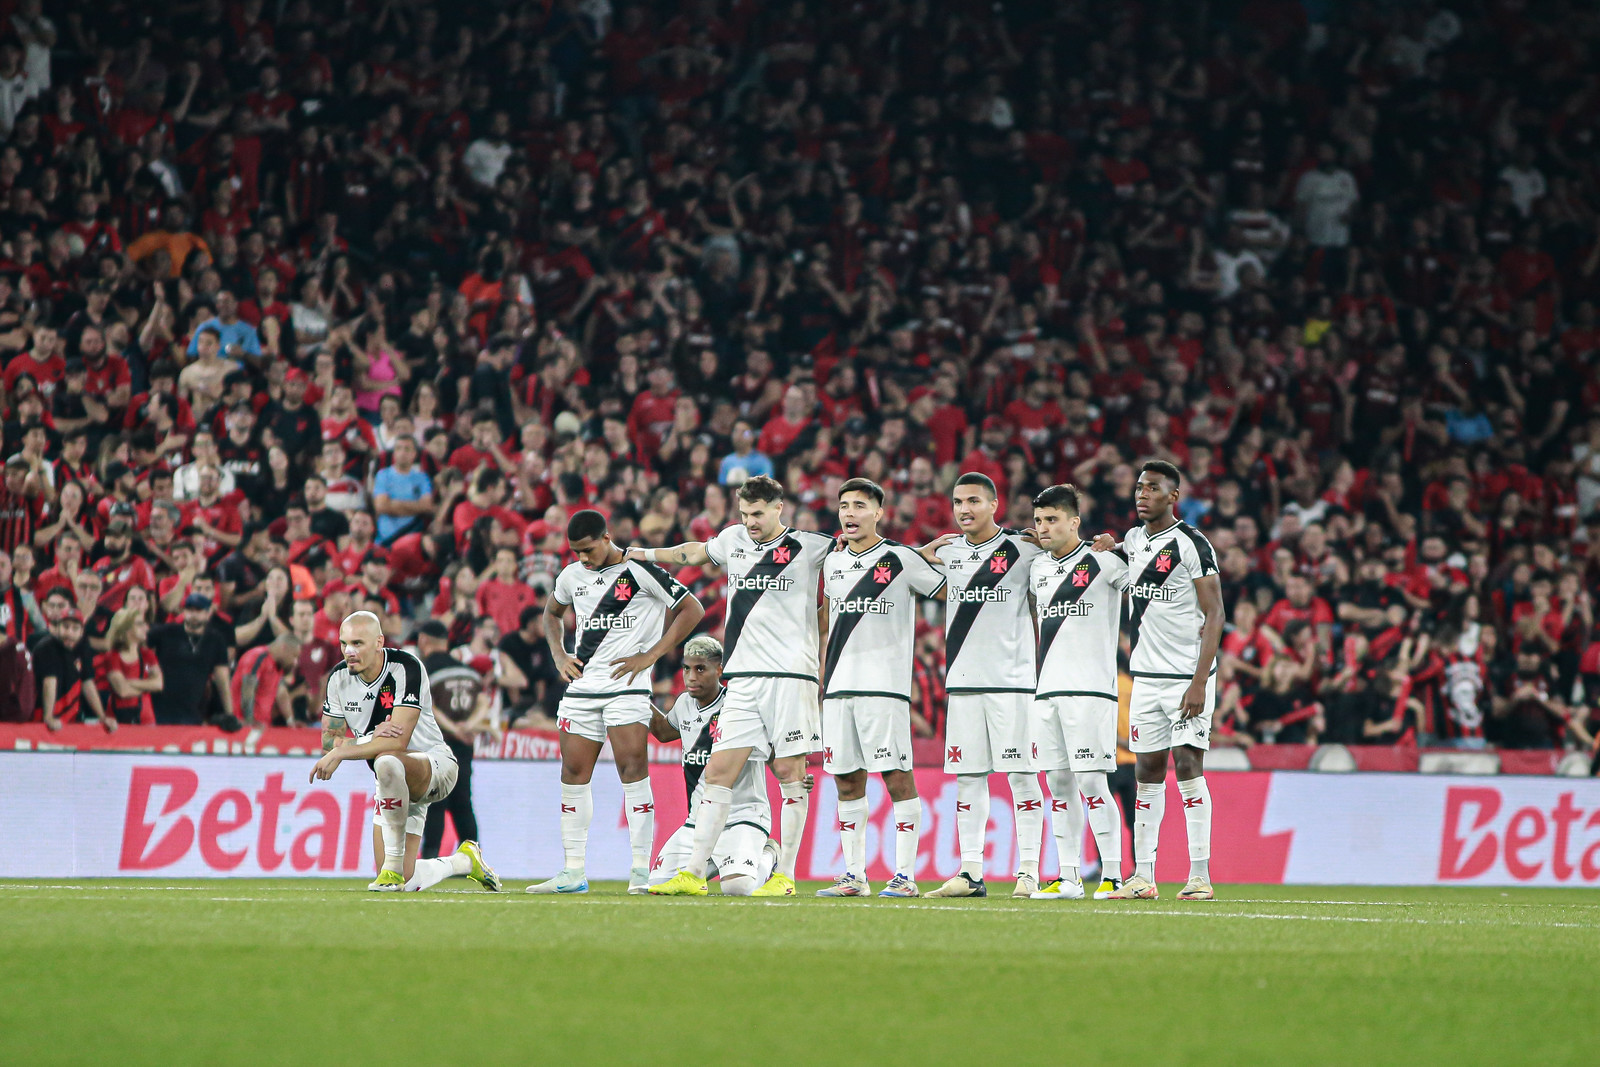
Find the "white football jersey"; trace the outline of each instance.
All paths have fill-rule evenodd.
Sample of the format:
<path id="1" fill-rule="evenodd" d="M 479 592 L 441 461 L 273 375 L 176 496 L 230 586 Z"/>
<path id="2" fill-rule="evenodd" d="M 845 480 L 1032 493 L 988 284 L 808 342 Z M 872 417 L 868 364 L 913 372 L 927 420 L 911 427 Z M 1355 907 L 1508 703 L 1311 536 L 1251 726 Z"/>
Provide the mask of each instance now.
<path id="1" fill-rule="evenodd" d="M 693 826 L 693 817 L 703 790 L 701 779 L 719 731 L 719 719 L 726 693 L 725 686 L 710 704 L 702 707 L 687 690 L 679 695 L 665 717 L 680 734 L 682 743 L 682 763 L 689 815 L 686 825 Z M 765 786 L 765 762 L 758 758 L 749 759 L 731 788 L 733 794 L 727 824 L 751 823 L 770 833 L 771 809 Z"/>
<path id="2" fill-rule="evenodd" d="M 1130 625 L 1132 649 L 1130 669 L 1134 678 L 1191 679 L 1198 662 L 1204 618 L 1194 586 L 1195 579 L 1218 573 L 1215 554 L 1207 538 L 1188 523 L 1181 521 L 1156 535 L 1149 535 L 1141 524 L 1128 531 L 1122 545 L 1130 573 Z"/>
<path id="3" fill-rule="evenodd" d="M 1117 644 L 1122 614 L 1122 593 L 1128 586 L 1128 566 L 1115 552 L 1094 553 L 1086 542 L 1061 558 L 1042 552 L 1032 561 L 1030 581 L 1038 619 L 1038 664 L 1037 697 L 1096 696 L 1117 699 Z"/>
<path id="4" fill-rule="evenodd" d="M 817 619 L 819 576 L 833 540 L 820 533 L 784 529 L 769 542 L 756 543 L 745 526 L 734 524 L 704 543 L 708 557 L 728 574 L 728 602 L 724 635 L 724 679 L 744 676 L 787 677 L 816 681 L 819 637 Z"/>
<path id="5" fill-rule="evenodd" d="M 577 621 L 575 648 L 570 653 L 584 664 L 584 674 L 566 690 L 572 696 L 601 696 L 632 692 L 650 693 L 652 679 L 648 671 L 629 679 L 611 677 L 613 662 L 648 650 L 662 636 L 668 611 L 689 593 L 686 588 L 660 567 L 652 563 L 625 560 L 602 570 L 591 570 L 574 561 L 559 573 L 553 592 L 556 602 L 574 607 Z"/>
<path id="6" fill-rule="evenodd" d="M 946 594 L 946 684 L 948 693 L 1033 692 L 1035 679 L 1034 629 L 1028 603 L 1029 567 L 1042 551 L 1016 531 L 1003 529 L 979 545 L 962 537 L 938 549 L 948 583 Z"/>
<path id="7" fill-rule="evenodd" d="M 824 570 L 824 591 L 829 601 L 830 625 L 823 697 L 884 696 L 910 701 L 917 597 L 935 595 L 945 584 L 945 577 L 914 550 L 887 539 L 859 555 L 848 548 L 830 553 Z"/>
<path id="8" fill-rule="evenodd" d="M 358 740 L 366 741 L 378 725 L 392 717 L 395 706 L 412 706 L 420 709 L 420 714 L 407 745 L 407 751 L 426 752 L 444 744 L 443 734 L 435 719 L 429 679 L 422 663 L 414 654 L 402 650 L 384 649 L 384 668 L 370 685 L 351 671 L 343 660 L 327 676 L 323 716 L 343 720 Z"/>

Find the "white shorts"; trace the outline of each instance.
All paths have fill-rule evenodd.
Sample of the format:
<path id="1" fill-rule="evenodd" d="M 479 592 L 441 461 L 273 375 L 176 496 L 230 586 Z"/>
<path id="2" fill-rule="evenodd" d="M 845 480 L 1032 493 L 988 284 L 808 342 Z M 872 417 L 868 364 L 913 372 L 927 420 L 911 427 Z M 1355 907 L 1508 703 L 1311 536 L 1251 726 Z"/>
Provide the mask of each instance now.
<path id="1" fill-rule="evenodd" d="M 1216 696 L 1216 673 L 1207 679 L 1204 709 L 1201 715 L 1187 721 L 1181 718 L 1181 701 L 1190 683 L 1189 679 L 1134 677 L 1130 704 L 1129 749 L 1134 753 L 1164 751 L 1174 747 L 1185 746 L 1208 751 Z"/>
<path id="2" fill-rule="evenodd" d="M 454 755 L 447 746 L 438 746 L 425 752 L 407 751 L 405 757 L 426 759 L 430 766 L 430 779 L 428 789 L 421 800 L 410 803 L 408 807 L 405 828 L 406 834 L 420 837 L 423 833 L 430 805 L 449 796 L 456 784 L 459 772 L 459 767 Z M 373 826 L 382 826 L 381 816 L 375 806 Z"/>
<path id="3" fill-rule="evenodd" d="M 1113 772 L 1116 768 L 1118 702 L 1105 696 L 1076 695 L 1039 698 L 1032 702 L 1030 717 L 1030 745 L 1036 769 L 1047 771 L 1069 769 L 1074 772 Z"/>
<path id="4" fill-rule="evenodd" d="M 605 743 L 608 728 L 637 724 L 649 725 L 654 710 L 649 694 L 637 692 L 607 695 L 580 695 L 568 694 L 560 700 L 557 711 L 559 731 L 573 734 L 598 743 Z"/>
<path id="5" fill-rule="evenodd" d="M 959 693 L 948 696 L 944 764 L 946 772 L 961 775 L 985 775 L 996 772 L 1023 773 L 1033 770 L 1028 743 L 1030 693 Z"/>
<path id="6" fill-rule="evenodd" d="M 765 828 L 751 821 L 730 821 L 719 836 L 711 853 L 711 862 L 720 878 L 743 876 L 758 879 L 764 851 L 769 835 Z M 686 824 L 675 831 L 662 847 L 650 875 L 649 884 L 656 885 L 668 880 L 687 864 L 692 849 L 694 826 Z"/>
<path id="7" fill-rule="evenodd" d="M 822 726 L 824 768 L 830 775 L 864 770 L 875 773 L 911 770 L 913 766 L 909 702 L 898 698 L 877 696 L 838 697 L 823 700 Z"/>
<path id="8" fill-rule="evenodd" d="M 723 708 L 719 717 L 719 734 L 713 738 L 712 752 L 749 747 L 753 756 L 762 760 L 805 755 L 821 749 L 817 683 L 813 680 L 793 677 L 745 675 L 728 679 Z"/>

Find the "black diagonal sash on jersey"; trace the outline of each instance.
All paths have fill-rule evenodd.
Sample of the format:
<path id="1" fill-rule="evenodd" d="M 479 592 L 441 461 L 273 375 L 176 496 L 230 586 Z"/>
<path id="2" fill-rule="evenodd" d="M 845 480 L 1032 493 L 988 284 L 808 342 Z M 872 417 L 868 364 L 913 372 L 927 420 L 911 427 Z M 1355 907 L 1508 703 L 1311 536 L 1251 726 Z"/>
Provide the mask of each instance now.
<path id="1" fill-rule="evenodd" d="M 392 717 L 397 697 L 394 677 L 388 670 L 386 665 L 380 686 L 374 697 L 374 702 L 367 724 L 367 733 L 375 731 L 379 725 Z M 370 767 L 375 767 L 375 758 L 366 761 Z"/>
<path id="2" fill-rule="evenodd" d="M 1169 539 L 1167 543 L 1155 554 L 1135 581 L 1130 585 L 1130 590 L 1143 585 L 1164 586 L 1169 577 L 1176 571 L 1180 563 L 1180 556 L 1176 539 Z M 1130 653 L 1138 644 L 1142 617 L 1148 608 L 1151 599 L 1144 597 L 1130 596 Z M 1166 570 L 1161 569 L 1162 560 L 1167 560 Z"/>
<path id="3" fill-rule="evenodd" d="M 730 601 L 726 614 L 723 663 L 731 663 L 734 650 L 750 613 L 767 590 L 764 586 L 756 588 L 739 588 Z M 790 533 L 765 553 L 746 574 L 745 578 L 774 578 L 792 564 L 797 563 L 802 553 L 801 543 Z"/>
<path id="4" fill-rule="evenodd" d="M 1098 561 L 1094 559 L 1092 553 L 1087 553 L 1084 558 L 1075 564 L 1065 577 L 1048 603 L 1047 608 L 1065 607 L 1076 603 L 1093 584 L 1101 569 Z M 1065 615 L 1052 612 L 1041 611 L 1038 663 L 1038 670 L 1042 674 L 1047 656 L 1065 619 Z M 1085 573 L 1086 577 L 1082 584 L 1078 584 L 1072 575 L 1078 572 Z"/>
<path id="5" fill-rule="evenodd" d="M 1020 557 L 1020 552 L 1008 538 L 1003 541 L 980 567 L 979 573 L 971 580 L 966 589 L 993 589 L 1003 581 Z M 947 672 L 954 667 L 959 652 L 986 601 L 963 601 L 952 614 L 946 639 L 946 656 Z M 1000 561 L 998 570 L 995 561 Z"/>
<path id="6" fill-rule="evenodd" d="M 861 598 L 877 600 L 889 588 L 904 570 L 904 563 L 895 552 L 886 552 L 866 570 L 861 578 L 850 590 L 845 599 L 851 601 Z M 831 677 L 845 646 L 864 613 L 844 613 L 830 631 L 826 658 L 824 688 Z M 878 582 L 875 576 L 886 568 L 889 573 L 888 581 Z"/>
<path id="7" fill-rule="evenodd" d="M 703 774 L 711 752 L 715 728 L 719 721 L 720 708 L 711 715 L 692 748 L 684 751 L 682 764 L 686 795 L 689 806 L 689 819 L 693 819 L 693 796 Z M 689 759 L 692 754 L 699 754 L 703 757 L 692 764 Z"/>
<path id="8" fill-rule="evenodd" d="M 625 567 L 623 571 L 613 582 L 611 587 L 601 599 L 589 619 L 617 616 L 640 591 L 630 569 Z M 573 657 L 586 665 L 610 631 L 607 627 L 598 627 L 584 630 Z"/>

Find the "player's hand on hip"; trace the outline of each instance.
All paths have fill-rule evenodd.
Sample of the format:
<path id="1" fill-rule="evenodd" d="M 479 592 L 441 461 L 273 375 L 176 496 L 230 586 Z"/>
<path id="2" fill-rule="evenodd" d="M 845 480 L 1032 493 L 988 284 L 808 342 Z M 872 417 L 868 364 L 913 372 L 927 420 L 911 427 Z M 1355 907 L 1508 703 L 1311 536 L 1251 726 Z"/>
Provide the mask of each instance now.
<path id="1" fill-rule="evenodd" d="M 942 562 L 937 555 L 937 550 L 955 540 L 958 535 L 954 533 L 944 533 L 918 550 L 919 554 L 930 563 L 938 564 Z"/>
<path id="2" fill-rule="evenodd" d="M 374 737 L 382 737 L 395 738 L 404 736 L 404 730 L 393 719 L 383 721 L 373 732 Z"/>
<path id="3" fill-rule="evenodd" d="M 309 781 L 314 782 L 318 780 L 329 780 L 341 761 L 337 748 L 321 757 L 313 768 Z"/>
<path id="4" fill-rule="evenodd" d="M 625 677 L 630 684 L 638 674 L 651 671 L 656 660 L 646 653 L 641 653 L 618 660 L 612 661 L 613 670 L 610 676 L 614 679 Z"/>
<path id="5" fill-rule="evenodd" d="M 1192 681 L 1186 690 L 1180 704 L 1181 719 L 1188 720 L 1200 716 L 1204 710 L 1207 686 L 1205 680 Z"/>
<path id="6" fill-rule="evenodd" d="M 564 681 L 570 683 L 578 680 L 583 676 L 584 662 L 564 653 L 558 659 L 557 666 L 558 672 Z"/>
<path id="7" fill-rule="evenodd" d="M 815 785 L 815 778 L 813 774 L 807 772 L 802 779 L 802 783 L 807 794 L 812 791 Z"/>
<path id="8" fill-rule="evenodd" d="M 1109 533 L 1102 533 L 1096 536 L 1091 546 L 1092 551 L 1099 552 L 1103 552 L 1113 550 L 1118 546 L 1114 536 Z"/>

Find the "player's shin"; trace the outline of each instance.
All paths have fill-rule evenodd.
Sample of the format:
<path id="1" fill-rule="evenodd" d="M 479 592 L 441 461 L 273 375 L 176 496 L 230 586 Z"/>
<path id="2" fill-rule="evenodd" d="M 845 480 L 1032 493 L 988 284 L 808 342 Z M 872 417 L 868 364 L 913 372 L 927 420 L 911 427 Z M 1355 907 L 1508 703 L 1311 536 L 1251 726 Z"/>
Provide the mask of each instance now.
<path id="1" fill-rule="evenodd" d="M 1153 883 L 1160 826 L 1164 815 L 1166 793 L 1165 782 L 1151 783 L 1137 783 L 1134 821 L 1134 843 L 1135 875 Z"/>
<path id="2" fill-rule="evenodd" d="M 864 879 L 866 872 L 866 847 L 867 825 L 870 812 L 866 797 L 852 800 L 839 800 L 838 807 L 839 830 L 843 857 L 847 873 Z"/>
<path id="3" fill-rule="evenodd" d="M 961 857 L 961 871 L 977 882 L 983 879 L 987 827 L 989 819 L 989 789 L 987 777 L 980 775 L 964 775 L 957 778 L 957 834 Z"/>
<path id="4" fill-rule="evenodd" d="M 1019 855 L 1019 871 L 1037 881 L 1043 828 L 1043 796 L 1037 773 L 1013 773 L 1008 776 L 1013 800 Z"/>
<path id="5" fill-rule="evenodd" d="M 650 779 L 647 777 L 636 782 L 622 784 L 632 857 L 632 868 L 636 869 L 649 869 L 654 837 L 655 812 Z"/>
<path id="6" fill-rule="evenodd" d="M 785 782 L 780 785 L 782 800 L 780 815 L 780 851 L 776 871 L 793 879 L 808 816 L 809 804 L 808 795 L 803 782 Z"/>
<path id="7" fill-rule="evenodd" d="M 693 813 L 695 824 L 690 857 L 685 869 L 698 878 L 704 878 L 711 853 L 726 824 L 732 799 L 732 791 L 729 787 L 705 784 L 702 789 L 701 801 Z"/>
<path id="8" fill-rule="evenodd" d="M 1122 819 L 1108 784 L 1107 775 L 1103 772 L 1082 772 L 1077 774 L 1078 786 L 1087 808 L 1087 819 L 1095 838 L 1103 869 L 1103 877 L 1122 880 Z"/>
<path id="9" fill-rule="evenodd" d="M 1191 864 L 1191 877 L 1197 877 L 1209 882 L 1209 859 L 1212 817 L 1211 812 L 1211 797 L 1204 775 L 1177 783 L 1183 801 Z"/>
<path id="10" fill-rule="evenodd" d="M 1084 825 L 1084 814 L 1075 774 L 1070 770 L 1063 769 L 1048 772 L 1047 779 L 1052 797 L 1052 830 L 1057 846 L 1061 881 L 1066 882 L 1078 882 L 1081 860 L 1081 847 Z"/>
<path id="11" fill-rule="evenodd" d="M 565 858 L 565 868 L 574 871 L 585 871 L 587 840 L 593 812 L 592 792 L 589 784 L 563 784 L 561 788 L 561 808 L 560 825 Z"/>
<path id="12" fill-rule="evenodd" d="M 403 874 L 406 843 L 405 824 L 410 798 L 404 765 L 399 756 L 386 753 L 375 758 L 373 766 L 376 783 L 375 792 L 384 849 L 383 869 Z"/>
<path id="13" fill-rule="evenodd" d="M 895 849 L 896 861 L 895 872 L 915 879 L 920 835 L 920 821 L 922 810 L 920 798 L 914 797 L 907 800 L 894 802 L 892 812 L 895 824 Z"/>

